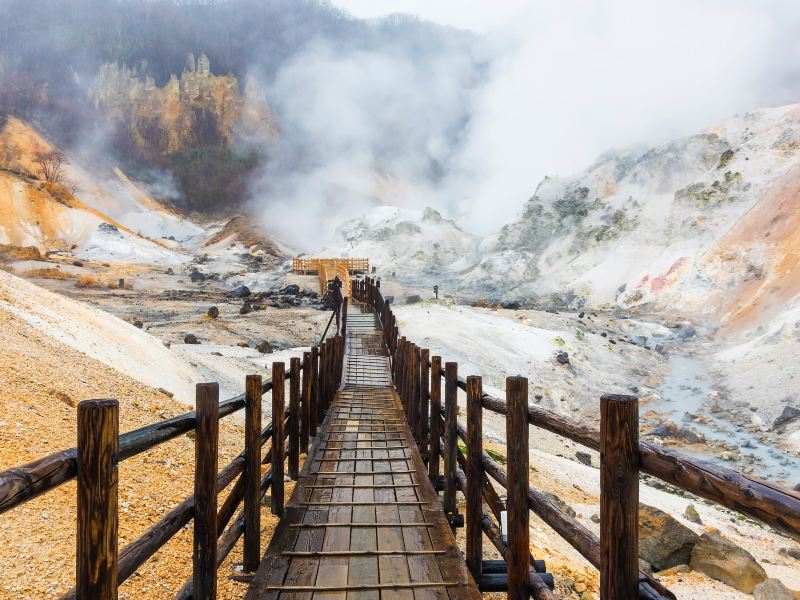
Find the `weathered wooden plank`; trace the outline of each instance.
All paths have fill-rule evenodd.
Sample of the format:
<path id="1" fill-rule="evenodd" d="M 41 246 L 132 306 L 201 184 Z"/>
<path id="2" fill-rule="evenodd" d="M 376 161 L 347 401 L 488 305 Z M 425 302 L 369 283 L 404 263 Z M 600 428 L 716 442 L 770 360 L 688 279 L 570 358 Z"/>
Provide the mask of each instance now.
<path id="1" fill-rule="evenodd" d="M 245 441 L 244 500 L 244 522 L 243 563 L 245 572 L 254 572 L 258 567 L 260 556 L 260 520 L 261 441 L 262 419 L 261 415 L 262 401 L 262 386 L 261 375 L 248 375 L 246 378 Z"/>
<path id="2" fill-rule="evenodd" d="M 271 468 L 272 474 L 271 497 L 271 513 L 278 516 L 283 512 L 284 498 L 284 420 L 274 415 L 284 415 L 285 369 L 285 365 L 281 362 L 274 362 L 272 366 L 272 379 L 273 383 L 272 396 L 273 433 L 272 440 L 272 455 Z"/>
<path id="3" fill-rule="evenodd" d="M 638 512 L 639 508 L 638 437 L 638 399 L 630 396 L 606 395 L 601 398 L 601 454 L 600 471 L 601 487 L 600 510 L 600 545 L 601 549 L 600 594 L 603 599 L 635 600 L 638 596 Z"/>
<path id="4" fill-rule="evenodd" d="M 118 476 L 117 461 L 118 449 L 119 406 L 117 400 L 103 399 L 79 402 L 77 414 L 78 427 L 77 446 L 77 512 L 76 583 L 78 600 L 117 600 L 118 542 Z"/>
<path id="5" fill-rule="evenodd" d="M 457 363 L 447 362 L 445 366 L 445 424 L 444 439 L 445 443 L 444 450 L 444 491 L 443 504 L 445 513 L 456 513 L 456 488 L 455 484 L 456 454 L 458 452 L 456 434 L 456 424 L 458 411 L 457 396 Z"/>
<path id="6" fill-rule="evenodd" d="M 470 376 L 467 381 L 467 437 L 466 446 L 467 450 L 466 491 L 466 560 L 475 581 L 480 581 L 482 562 L 482 532 L 481 521 L 483 513 L 482 500 L 483 482 L 482 447 L 482 430 L 483 426 L 481 397 L 482 393 L 482 382 L 480 377 Z"/>
<path id="7" fill-rule="evenodd" d="M 219 388 L 217 383 L 206 383 L 196 385 L 197 431 L 195 441 L 194 520 L 193 559 L 193 585 L 194 597 L 198 600 L 212 600 L 216 599 L 217 573 L 217 494 L 216 485 L 218 465 L 218 405 Z"/>
<path id="8" fill-rule="evenodd" d="M 508 600 L 527 600 L 529 581 L 529 513 L 527 503 L 528 480 L 529 476 L 528 435 L 529 425 L 527 419 L 528 380 L 522 377 L 511 377 L 506 379 L 506 396 L 508 400 L 506 439 L 508 450 L 508 486 L 507 490 L 508 522 L 508 550 L 506 558 L 508 565 Z"/>

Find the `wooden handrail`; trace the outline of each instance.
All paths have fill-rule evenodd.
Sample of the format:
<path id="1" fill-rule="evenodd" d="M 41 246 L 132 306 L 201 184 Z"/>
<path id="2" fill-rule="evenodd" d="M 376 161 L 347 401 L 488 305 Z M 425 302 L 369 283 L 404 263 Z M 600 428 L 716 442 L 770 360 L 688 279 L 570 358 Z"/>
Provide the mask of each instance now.
<path id="1" fill-rule="evenodd" d="M 77 458 L 76 447 L 57 452 L 23 465 L 0 472 L 0 514 L 42 494 L 74 478 L 77 473 Z M 118 460 L 122 461 L 137 455 L 158 445 L 193 430 L 196 426 L 195 411 L 191 411 L 120 435 Z M 219 419 L 236 412 L 244 407 L 244 393 L 219 403 Z M 263 385 L 264 393 L 272 389 L 271 380 L 266 380 Z"/>
<path id="2" fill-rule="evenodd" d="M 640 441 L 640 469 L 644 472 L 692 493 L 759 520 L 771 526 L 795 536 L 800 535 L 800 495 L 765 481 L 644 441 Z M 528 405 L 528 419 L 530 424 L 560 435 L 596 451 L 600 450 L 600 431 L 574 419 L 534 405 Z M 504 400 L 484 394 L 482 400 L 484 408 L 498 414 L 507 414 Z"/>

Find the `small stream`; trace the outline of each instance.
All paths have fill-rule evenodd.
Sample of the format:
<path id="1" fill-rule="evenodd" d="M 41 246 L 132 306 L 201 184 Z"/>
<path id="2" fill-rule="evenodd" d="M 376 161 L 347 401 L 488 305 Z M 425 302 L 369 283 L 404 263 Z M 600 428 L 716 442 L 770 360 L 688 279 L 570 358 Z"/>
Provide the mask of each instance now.
<path id="1" fill-rule="evenodd" d="M 716 445 L 726 443 L 738 449 L 744 459 L 740 464 L 724 460 L 711 452 L 710 447 L 708 453 L 686 450 L 701 458 L 723 466 L 741 469 L 743 465 L 752 464 L 753 475 L 774 482 L 781 482 L 800 472 L 800 460 L 784 452 L 770 443 L 759 441 L 757 433 L 739 428 L 734 424 L 711 413 L 706 406 L 713 390 L 708 371 L 701 361 L 693 357 L 676 355 L 670 358 L 670 371 L 658 390 L 662 399 L 650 407 L 654 410 L 677 425 L 695 432 Z M 702 415 L 708 423 L 695 422 L 689 415 Z"/>

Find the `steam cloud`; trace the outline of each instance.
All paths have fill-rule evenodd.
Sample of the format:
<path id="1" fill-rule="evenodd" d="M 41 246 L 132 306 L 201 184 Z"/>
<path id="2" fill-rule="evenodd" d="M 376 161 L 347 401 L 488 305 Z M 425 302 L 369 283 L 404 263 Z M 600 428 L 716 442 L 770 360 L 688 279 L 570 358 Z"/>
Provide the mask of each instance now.
<path id="1" fill-rule="evenodd" d="M 581 169 L 610 148 L 658 143 L 697 131 L 740 112 L 799 100 L 800 41 L 794 33 L 800 23 L 800 7 L 790 1 L 753 2 L 716 0 L 663 2 L 634 0 L 537 2 L 523 3 L 507 24 L 477 36 L 466 54 L 463 45 L 452 45 L 422 63 L 413 44 L 374 50 L 336 51 L 319 42 L 284 65 L 266 86 L 279 115 L 282 137 L 267 166 L 253 188 L 253 197 L 268 230 L 286 232 L 285 220 L 323 223 L 322 228 L 296 229 L 286 241 L 303 250 L 317 249 L 329 240 L 336 224 L 380 203 L 408 206 L 430 205 L 457 219 L 463 227 L 483 235 L 512 220 L 544 175 L 567 175 Z M 474 9 L 453 0 L 452 11 Z"/>

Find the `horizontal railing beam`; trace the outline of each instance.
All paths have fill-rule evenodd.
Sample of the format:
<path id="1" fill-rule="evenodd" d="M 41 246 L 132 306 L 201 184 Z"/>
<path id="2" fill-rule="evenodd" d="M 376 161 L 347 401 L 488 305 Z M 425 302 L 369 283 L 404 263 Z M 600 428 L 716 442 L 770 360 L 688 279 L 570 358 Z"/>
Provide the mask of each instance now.
<path id="1" fill-rule="evenodd" d="M 759 520 L 771 526 L 795 536 L 800 536 L 800 496 L 788 490 L 738 472 L 703 461 L 651 443 L 642 441 L 640 445 L 640 470 L 687 491 Z M 581 423 L 576 420 L 536 406 L 528 405 L 528 419 L 530 424 L 560 435 L 599 452 L 600 446 L 600 431 Z M 499 414 L 507 414 L 506 403 L 501 399 L 484 394 L 482 400 L 484 408 Z"/>
<path id="2" fill-rule="evenodd" d="M 74 478 L 77 473 L 77 455 L 75 447 L 49 455 L 18 467 L 0 473 L 0 514 L 42 494 Z M 119 436 L 119 462 L 125 460 L 190 431 L 196 427 L 195 411 L 191 411 L 123 434 Z M 219 419 L 223 418 L 244 408 L 244 393 L 219 403 Z M 273 387 L 270 379 L 263 383 L 263 391 L 267 392 Z"/>

